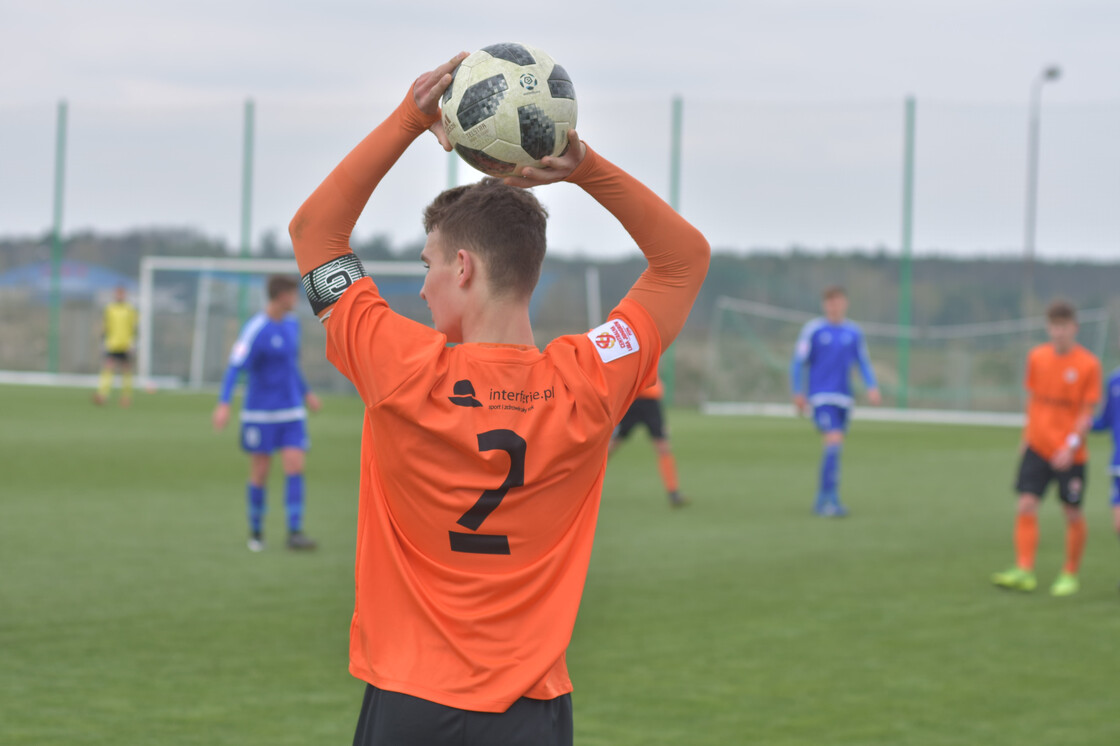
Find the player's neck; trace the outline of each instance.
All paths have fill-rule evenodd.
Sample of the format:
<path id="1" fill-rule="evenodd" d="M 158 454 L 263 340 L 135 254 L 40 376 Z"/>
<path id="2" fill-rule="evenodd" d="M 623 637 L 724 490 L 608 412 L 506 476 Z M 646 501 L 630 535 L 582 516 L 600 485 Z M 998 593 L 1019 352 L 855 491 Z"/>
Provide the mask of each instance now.
<path id="1" fill-rule="evenodd" d="M 1051 344 L 1056 354 L 1060 356 L 1064 356 L 1072 351 L 1076 345 L 1076 341 L 1060 345 L 1051 341 Z"/>
<path id="2" fill-rule="evenodd" d="M 274 321 L 280 321 L 285 317 L 287 312 L 281 303 L 270 302 L 266 304 L 265 312 L 268 317 Z"/>
<path id="3" fill-rule="evenodd" d="M 527 304 L 522 302 L 512 301 L 503 302 L 493 300 L 471 312 L 465 313 L 462 321 L 463 343 L 476 343 L 534 345 L 534 339 Z"/>

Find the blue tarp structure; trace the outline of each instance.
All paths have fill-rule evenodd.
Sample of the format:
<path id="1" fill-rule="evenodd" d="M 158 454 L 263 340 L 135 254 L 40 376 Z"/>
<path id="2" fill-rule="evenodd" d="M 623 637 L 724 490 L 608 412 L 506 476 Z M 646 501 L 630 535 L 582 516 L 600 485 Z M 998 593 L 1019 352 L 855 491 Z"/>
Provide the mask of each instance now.
<path id="1" fill-rule="evenodd" d="M 60 291 L 63 300 L 91 300 L 119 286 L 124 286 L 131 296 L 136 294 L 137 282 L 132 278 L 101 266 L 74 260 L 62 261 L 60 272 Z M 29 290 L 34 301 L 49 303 L 51 296 L 51 281 L 52 269 L 50 261 L 41 261 L 20 266 L 0 275 L 0 290 L 14 288 Z"/>

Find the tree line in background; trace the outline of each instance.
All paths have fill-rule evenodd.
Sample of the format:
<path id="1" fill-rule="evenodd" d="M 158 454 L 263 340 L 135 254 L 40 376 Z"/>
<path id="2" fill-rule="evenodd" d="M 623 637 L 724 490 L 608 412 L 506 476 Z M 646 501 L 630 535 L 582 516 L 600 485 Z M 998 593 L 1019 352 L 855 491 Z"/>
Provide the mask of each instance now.
<path id="1" fill-rule="evenodd" d="M 809 312 L 818 311 L 820 290 L 836 282 L 847 288 L 851 301 L 850 315 L 857 320 L 896 324 L 899 314 L 900 260 L 883 250 L 818 252 L 803 248 L 755 252 L 745 255 L 715 248 L 709 274 L 688 324 L 697 332 L 707 327 L 717 297 L 731 296 Z M 1027 271 L 1022 259 L 921 257 L 912 259 L 912 322 L 916 325 L 945 325 L 1007 320 L 1023 315 Z M 232 255 L 225 242 L 189 229 L 151 228 L 116 234 L 74 233 L 63 240 L 63 257 L 103 266 L 128 276 L 138 277 L 140 258 L 145 255 L 219 257 Z M 1065 297 L 1081 308 L 1101 308 L 1113 302 L 1120 273 L 1120 263 L 1036 261 L 1032 272 L 1037 311 L 1053 297 Z M 644 259 L 636 253 L 624 260 L 547 258 L 545 272 L 571 278 L 572 282 L 550 284 L 546 306 L 582 318 L 586 304 L 582 276 L 590 264 L 599 266 L 603 312 L 619 300 L 644 268 Z M 0 240 L 0 273 L 50 257 L 50 236 Z M 383 235 L 356 241 L 355 252 L 365 260 L 418 260 L 421 242 L 397 246 Z M 253 256 L 291 258 L 290 245 L 272 232 L 263 235 Z"/>

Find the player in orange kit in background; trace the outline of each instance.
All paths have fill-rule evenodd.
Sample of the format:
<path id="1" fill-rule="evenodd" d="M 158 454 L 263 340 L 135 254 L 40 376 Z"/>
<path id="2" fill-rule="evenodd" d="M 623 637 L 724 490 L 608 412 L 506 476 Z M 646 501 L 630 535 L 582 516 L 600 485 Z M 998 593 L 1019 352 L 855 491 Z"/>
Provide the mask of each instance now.
<path id="1" fill-rule="evenodd" d="M 1067 523 L 1066 560 L 1063 570 L 1051 587 L 1051 594 L 1058 596 L 1071 595 L 1079 590 L 1078 571 L 1087 534 L 1082 508 L 1085 486 L 1087 454 L 1085 436 L 1092 422 L 1094 408 L 1101 395 L 1101 366 L 1095 355 L 1076 343 L 1077 325 L 1075 308 L 1065 301 L 1055 301 L 1047 308 L 1047 330 L 1050 341 L 1032 349 L 1028 355 L 1025 385 L 1029 396 L 1026 425 L 1023 432 L 1022 455 L 1015 489 L 1019 494 L 1014 535 L 1016 566 L 992 576 L 993 583 L 1001 587 L 1030 592 L 1036 588 L 1034 565 L 1038 539 L 1038 507 L 1050 482 L 1056 480 Z"/>
<path id="2" fill-rule="evenodd" d="M 649 433 L 658 461 L 658 468 L 671 507 L 682 507 L 689 502 L 680 492 L 676 461 L 670 444 L 662 400 L 664 395 L 664 385 L 659 377 L 654 384 L 640 392 L 615 430 L 610 443 L 608 454 L 613 455 L 638 424 L 644 425 Z"/>
<path id="3" fill-rule="evenodd" d="M 429 268 L 421 294 L 432 312 L 435 330 L 393 313 L 349 247 L 349 235 L 377 184 L 411 143 L 430 127 L 446 150 L 450 147 L 440 121 L 439 102 L 465 52 L 418 78 L 400 106 L 350 153 L 303 204 L 289 228 L 309 301 L 327 328 L 327 357 L 354 384 L 365 405 L 360 471 L 354 616 L 351 626 L 350 673 L 368 683 L 353 743 L 364 745 L 572 744 L 571 686 L 565 661 L 590 558 L 611 432 L 637 394 L 654 381 L 658 358 L 682 328 L 706 274 L 710 250 L 703 236 L 647 188 L 590 149 L 571 130 L 566 153 L 504 180 L 492 179 L 442 192 L 425 211 L 426 244 L 420 258 Z M 535 346 L 528 310 L 545 252 L 546 211 L 526 188 L 563 180 L 578 185 L 616 217 L 645 254 L 649 266 L 604 324 L 588 332 L 558 337 L 542 351 Z"/>

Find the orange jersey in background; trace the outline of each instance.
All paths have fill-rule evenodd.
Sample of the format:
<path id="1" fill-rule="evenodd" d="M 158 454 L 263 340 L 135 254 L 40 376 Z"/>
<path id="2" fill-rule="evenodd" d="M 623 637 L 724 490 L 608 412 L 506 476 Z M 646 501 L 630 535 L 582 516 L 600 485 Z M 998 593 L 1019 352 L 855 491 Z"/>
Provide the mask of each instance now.
<path id="1" fill-rule="evenodd" d="M 663 383 L 659 376 L 654 383 L 638 393 L 637 398 L 642 399 L 651 399 L 660 400 L 664 395 L 664 388 Z"/>
<path id="2" fill-rule="evenodd" d="M 572 691 L 564 656 L 575 621 L 592 548 L 610 434 L 638 392 L 652 381 L 662 347 L 650 315 L 636 302 L 624 299 L 604 325 L 588 333 L 559 337 L 545 348 L 467 343 L 448 347 L 444 335 L 392 312 L 368 278 L 347 289 L 327 323 L 327 357 L 354 383 L 365 404 L 356 565 L 356 602 L 351 631 L 351 673 L 373 685 L 463 709 L 500 712 L 522 696 L 547 700 Z"/>
<path id="3" fill-rule="evenodd" d="M 1066 354 L 1058 355 L 1052 344 L 1047 343 L 1033 348 L 1028 356 L 1025 386 L 1029 394 L 1025 432 L 1027 446 L 1049 461 L 1065 445 L 1069 435 L 1075 432 L 1078 418 L 1093 408 L 1100 398 L 1102 381 L 1100 364 L 1096 357 L 1082 346 L 1076 345 Z M 1075 454 L 1075 463 L 1086 463 L 1088 453 L 1083 442 Z"/>

